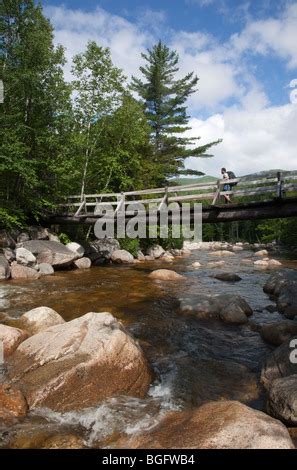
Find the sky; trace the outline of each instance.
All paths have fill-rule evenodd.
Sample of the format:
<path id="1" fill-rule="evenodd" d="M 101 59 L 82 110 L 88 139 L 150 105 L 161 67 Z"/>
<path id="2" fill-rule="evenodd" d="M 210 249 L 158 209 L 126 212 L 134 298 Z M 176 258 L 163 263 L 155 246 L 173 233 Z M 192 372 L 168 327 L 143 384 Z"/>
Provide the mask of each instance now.
<path id="1" fill-rule="evenodd" d="M 43 0 L 45 14 L 51 21 L 55 29 L 55 43 L 64 45 L 68 62 L 65 68 L 65 78 L 71 79 L 70 68 L 73 55 L 83 51 L 89 40 L 94 40 L 100 45 L 110 48 L 114 64 L 123 69 L 128 79 L 133 75 L 139 76 L 139 66 L 144 64 L 140 54 L 160 40 L 179 53 L 179 77 L 193 71 L 199 78 L 198 89 L 188 102 L 191 128 L 189 136 L 201 137 L 200 144 L 220 139 L 224 141 L 210 150 L 214 158 L 203 159 L 191 158 L 187 160 L 186 167 L 217 176 L 222 165 L 233 171 L 237 176 L 273 168 L 297 169 L 297 0 L 146 0 L 66 0 L 62 2 L 55 0 Z"/>

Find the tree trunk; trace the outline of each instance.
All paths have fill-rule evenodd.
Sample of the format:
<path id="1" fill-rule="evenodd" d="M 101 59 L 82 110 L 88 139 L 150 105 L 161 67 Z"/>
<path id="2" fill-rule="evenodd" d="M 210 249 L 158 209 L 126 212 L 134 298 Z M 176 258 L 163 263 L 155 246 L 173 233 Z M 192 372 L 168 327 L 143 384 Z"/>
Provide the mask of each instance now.
<path id="1" fill-rule="evenodd" d="M 91 124 L 89 121 L 87 131 L 87 144 L 85 154 L 85 161 L 84 166 L 82 179 L 81 186 L 81 193 L 80 197 L 81 201 L 83 201 L 85 190 L 85 186 L 87 173 L 89 161 L 90 153 L 89 145 L 90 133 Z"/>

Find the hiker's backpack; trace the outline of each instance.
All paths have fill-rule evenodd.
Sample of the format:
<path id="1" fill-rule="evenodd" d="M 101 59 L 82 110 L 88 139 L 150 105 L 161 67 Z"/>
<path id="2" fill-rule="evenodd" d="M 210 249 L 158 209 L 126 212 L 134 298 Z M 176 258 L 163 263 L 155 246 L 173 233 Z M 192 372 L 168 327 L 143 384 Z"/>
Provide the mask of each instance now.
<path id="1" fill-rule="evenodd" d="M 233 171 L 227 171 L 227 173 L 229 177 L 229 179 L 236 179 L 236 176 Z M 232 187 L 237 185 L 239 183 L 237 182 L 233 182 L 228 184 Z"/>

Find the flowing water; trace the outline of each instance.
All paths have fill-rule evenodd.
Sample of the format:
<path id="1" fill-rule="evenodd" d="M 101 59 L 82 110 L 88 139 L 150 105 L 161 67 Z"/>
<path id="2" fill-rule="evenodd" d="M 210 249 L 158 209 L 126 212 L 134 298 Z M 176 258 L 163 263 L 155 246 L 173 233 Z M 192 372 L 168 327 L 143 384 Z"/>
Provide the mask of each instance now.
<path id="1" fill-rule="evenodd" d="M 204 266 L 207 261 L 218 261 L 208 251 L 193 251 L 190 256 L 176 259 L 173 263 L 157 261 L 128 266 L 110 266 L 94 267 L 87 271 L 66 271 L 34 281 L 9 281 L 0 285 L 0 311 L 14 318 L 31 309 L 43 305 L 53 308 L 68 321 L 92 311 L 99 312 L 108 311 L 121 321 L 133 337 L 138 339 L 154 371 L 155 379 L 145 399 L 121 397 L 112 398 L 94 408 L 77 412 L 57 413 L 43 409 L 34 410 L 22 421 L 7 429 L 0 429 L 0 438 L 4 447 L 13 438 L 16 446 L 37 446 L 42 436 L 63 432 L 74 433 L 82 437 L 86 445 L 96 447 L 112 447 L 121 436 L 153 427 L 168 411 L 196 406 L 208 400 L 221 398 L 238 399 L 258 409 L 265 409 L 264 394 L 259 383 L 259 375 L 264 358 L 273 349 L 263 342 L 256 327 L 264 323 L 278 321 L 282 317 L 277 313 L 270 313 L 264 308 L 272 302 L 263 291 L 263 286 L 270 273 L 266 271 L 256 271 L 252 265 L 239 264 L 242 258 L 251 257 L 251 253 L 243 251 L 230 258 L 224 258 L 225 266 L 213 269 L 205 268 L 195 269 L 190 265 L 197 260 Z M 179 313 L 177 300 L 184 295 L 195 296 L 200 293 L 229 293 L 241 295 L 255 311 L 249 324 L 242 326 L 226 325 L 219 321 L 199 320 L 192 316 Z M 151 281 L 148 277 L 149 272 L 160 267 L 174 270 L 185 275 L 185 279 L 178 282 Z M 210 277 L 213 273 L 230 271 L 239 274 L 243 279 L 237 283 L 223 282 Z M 296 261 L 284 261 L 284 268 L 297 269 Z"/>

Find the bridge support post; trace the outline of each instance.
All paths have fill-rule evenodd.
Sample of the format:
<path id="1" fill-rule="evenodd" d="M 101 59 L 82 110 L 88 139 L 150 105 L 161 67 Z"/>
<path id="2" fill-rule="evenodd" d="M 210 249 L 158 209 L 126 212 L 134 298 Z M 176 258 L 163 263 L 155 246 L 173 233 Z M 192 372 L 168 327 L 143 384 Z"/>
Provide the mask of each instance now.
<path id="1" fill-rule="evenodd" d="M 217 183 L 217 188 L 214 198 L 212 202 L 212 205 L 216 204 L 216 203 L 220 196 L 221 188 L 221 180 L 218 180 Z"/>
<path id="2" fill-rule="evenodd" d="M 87 212 L 86 209 L 86 197 L 87 196 L 83 195 L 81 203 L 76 213 L 75 212 L 75 217 L 76 217 L 80 214 L 83 209 L 84 209 L 85 214 Z"/>
<path id="3" fill-rule="evenodd" d="M 161 202 L 158 207 L 158 211 L 160 211 L 162 209 L 163 205 L 168 205 L 168 186 L 166 186 L 165 189 L 165 193 L 163 198 Z"/>
<path id="4" fill-rule="evenodd" d="M 116 208 L 115 213 L 118 213 L 122 208 L 122 207 L 125 203 L 125 194 L 122 192 L 120 196 L 118 198 L 118 204 Z"/>
<path id="5" fill-rule="evenodd" d="M 280 199 L 283 197 L 283 185 L 282 176 L 281 172 L 277 172 L 277 190 L 276 197 Z"/>

